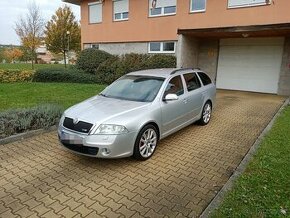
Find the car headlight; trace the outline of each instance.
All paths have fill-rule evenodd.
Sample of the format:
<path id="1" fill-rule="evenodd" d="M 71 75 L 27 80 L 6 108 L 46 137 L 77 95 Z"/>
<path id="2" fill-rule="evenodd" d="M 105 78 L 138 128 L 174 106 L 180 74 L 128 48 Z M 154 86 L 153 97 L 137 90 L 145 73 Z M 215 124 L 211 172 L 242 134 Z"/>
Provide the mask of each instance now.
<path id="1" fill-rule="evenodd" d="M 114 135 L 115 134 L 119 134 L 128 133 L 128 131 L 126 127 L 125 126 L 109 124 L 101 124 L 97 129 L 94 134 L 110 134 Z"/>

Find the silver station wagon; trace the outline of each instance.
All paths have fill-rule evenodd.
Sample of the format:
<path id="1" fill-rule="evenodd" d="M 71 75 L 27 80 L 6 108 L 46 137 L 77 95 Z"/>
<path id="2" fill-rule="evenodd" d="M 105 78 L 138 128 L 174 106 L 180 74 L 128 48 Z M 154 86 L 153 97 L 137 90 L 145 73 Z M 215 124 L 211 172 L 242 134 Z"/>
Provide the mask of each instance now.
<path id="1" fill-rule="evenodd" d="M 128 74 L 120 78 L 103 90 L 100 94 L 82 102 L 66 110 L 61 118 L 58 130 L 59 140 L 64 147 L 76 153 L 88 156 L 102 158 L 118 158 L 132 156 L 140 160 L 145 160 L 149 158 L 153 155 L 159 140 L 197 121 L 202 125 L 208 124 L 211 118 L 213 107 L 215 103 L 216 88 L 209 77 L 203 72 L 198 69 L 155 69 L 133 72 Z"/>

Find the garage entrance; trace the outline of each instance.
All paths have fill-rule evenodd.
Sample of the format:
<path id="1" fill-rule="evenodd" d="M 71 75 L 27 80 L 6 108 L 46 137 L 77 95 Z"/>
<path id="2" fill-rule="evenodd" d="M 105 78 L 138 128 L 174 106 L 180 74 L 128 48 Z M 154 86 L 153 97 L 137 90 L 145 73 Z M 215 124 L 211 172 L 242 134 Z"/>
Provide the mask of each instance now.
<path id="1" fill-rule="evenodd" d="M 275 38 L 245 38 L 223 39 L 220 40 L 219 58 L 218 61 L 217 78 L 216 82 L 217 88 L 234 90 L 238 90 L 277 94 L 278 90 L 279 77 L 281 66 L 284 41 L 284 38 L 277 37 Z"/>

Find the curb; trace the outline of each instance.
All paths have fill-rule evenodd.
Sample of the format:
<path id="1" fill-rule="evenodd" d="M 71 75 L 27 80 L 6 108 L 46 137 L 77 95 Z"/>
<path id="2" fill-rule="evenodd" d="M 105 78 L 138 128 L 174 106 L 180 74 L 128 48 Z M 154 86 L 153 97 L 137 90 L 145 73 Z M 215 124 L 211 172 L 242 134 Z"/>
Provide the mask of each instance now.
<path id="1" fill-rule="evenodd" d="M 225 184 L 216 195 L 205 209 L 200 216 L 200 218 L 205 218 L 209 217 L 212 212 L 213 211 L 217 208 L 219 207 L 228 191 L 230 191 L 234 183 L 240 176 L 245 170 L 248 164 L 251 160 L 253 156 L 256 152 L 259 147 L 262 140 L 272 127 L 274 123 L 277 118 L 281 113 L 284 108 L 290 104 L 289 98 L 288 98 L 279 109 L 272 119 L 265 128 L 251 147 L 238 166 L 234 172 Z"/>
<path id="2" fill-rule="evenodd" d="M 42 129 L 34 130 L 22 133 L 15 135 L 13 135 L 3 139 L 0 139 L 0 145 L 2 145 L 14 142 L 16 141 L 26 139 L 35 136 L 45 133 L 57 130 L 57 126 L 53 126 L 46 129 Z"/>

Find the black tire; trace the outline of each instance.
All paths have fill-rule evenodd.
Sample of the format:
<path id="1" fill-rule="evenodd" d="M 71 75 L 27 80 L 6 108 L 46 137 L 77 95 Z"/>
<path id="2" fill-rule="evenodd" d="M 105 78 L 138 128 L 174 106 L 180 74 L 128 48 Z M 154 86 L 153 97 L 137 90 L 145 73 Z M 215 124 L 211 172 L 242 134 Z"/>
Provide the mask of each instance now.
<path id="1" fill-rule="evenodd" d="M 207 101 L 203 107 L 203 108 L 200 120 L 199 119 L 198 123 L 203 126 L 208 124 L 210 121 L 212 114 L 212 105 L 210 101 Z M 209 117 L 208 115 L 209 112 Z M 207 117 L 206 115 L 207 113 Z"/>
<path id="2" fill-rule="evenodd" d="M 144 161 L 152 157 L 156 149 L 159 137 L 158 135 L 158 131 L 154 125 L 150 124 L 142 128 L 138 134 L 138 135 L 135 142 L 134 147 L 133 157 L 138 160 Z M 143 141 L 144 139 L 144 134 L 148 133 L 148 135 L 150 131 L 154 131 L 155 136 L 156 138 L 156 142 L 153 151 L 151 152 L 150 148 L 154 147 L 149 145 L 150 143 L 147 145 L 144 141 L 142 146 L 141 138 Z M 145 154 L 148 149 L 148 155 L 150 152 L 150 155 L 146 157 L 142 153 L 140 150 L 144 145 L 146 150 L 147 149 L 145 152 Z"/>

